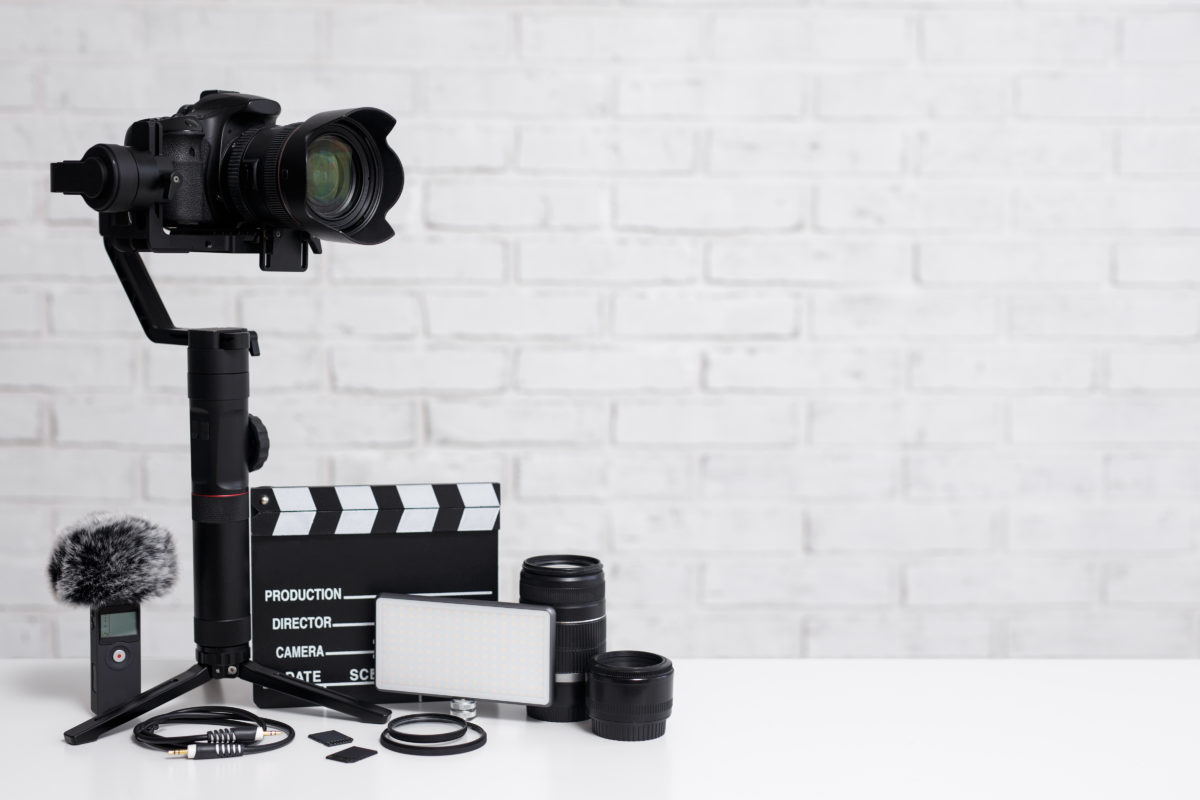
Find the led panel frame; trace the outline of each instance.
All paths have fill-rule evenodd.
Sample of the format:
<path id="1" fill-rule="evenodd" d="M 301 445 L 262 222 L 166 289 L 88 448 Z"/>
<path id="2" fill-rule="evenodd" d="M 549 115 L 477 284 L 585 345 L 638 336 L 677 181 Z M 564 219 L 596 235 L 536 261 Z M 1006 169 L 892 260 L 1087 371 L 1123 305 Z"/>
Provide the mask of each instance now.
<path id="1" fill-rule="evenodd" d="M 382 593 L 376 598 L 375 649 L 375 684 L 382 691 L 547 706 L 553 699 L 556 614 L 552 607 L 454 598 L 438 598 Z"/>

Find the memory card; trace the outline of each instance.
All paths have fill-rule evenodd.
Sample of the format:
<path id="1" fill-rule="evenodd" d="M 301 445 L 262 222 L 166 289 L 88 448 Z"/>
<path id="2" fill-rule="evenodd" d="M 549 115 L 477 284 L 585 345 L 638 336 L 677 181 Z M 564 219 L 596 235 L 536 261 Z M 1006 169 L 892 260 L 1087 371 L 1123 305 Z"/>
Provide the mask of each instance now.
<path id="1" fill-rule="evenodd" d="M 311 734 L 308 737 L 326 746 L 335 746 L 352 742 L 352 738 L 335 730 L 328 731 Z"/>
<path id="2" fill-rule="evenodd" d="M 327 759 L 347 763 L 353 763 L 374 755 L 378 751 L 356 746 L 354 746 L 338 752 L 327 755 Z"/>

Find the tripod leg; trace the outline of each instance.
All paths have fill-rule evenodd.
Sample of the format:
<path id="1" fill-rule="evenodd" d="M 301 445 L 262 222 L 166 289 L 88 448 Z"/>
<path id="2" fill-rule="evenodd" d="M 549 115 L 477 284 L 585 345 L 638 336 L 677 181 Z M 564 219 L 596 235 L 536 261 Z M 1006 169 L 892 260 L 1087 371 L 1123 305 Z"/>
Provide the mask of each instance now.
<path id="1" fill-rule="evenodd" d="M 69 744 L 76 745 L 94 741 L 102 735 L 123 724 L 170 701 L 175 698 L 209 681 L 212 677 L 207 666 L 197 664 L 180 674 L 142 693 L 136 697 L 104 714 L 93 718 L 64 732 L 64 738 Z"/>
<path id="2" fill-rule="evenodd" d="M 390 710 L 380 706 L 360 702 L 335 691 L 296 679 L 276 670 L 248 661 L 241 665 L 240 677 L 259 685 L 285 693 L 302 700 L 339 711 L 364 722 L 386 723 L 391 714 Z"/>

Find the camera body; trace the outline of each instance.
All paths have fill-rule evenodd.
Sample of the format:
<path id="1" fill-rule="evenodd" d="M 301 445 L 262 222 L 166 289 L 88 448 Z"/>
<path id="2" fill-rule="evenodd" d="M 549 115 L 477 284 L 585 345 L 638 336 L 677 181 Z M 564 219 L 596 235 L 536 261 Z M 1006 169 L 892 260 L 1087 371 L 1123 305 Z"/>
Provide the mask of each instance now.
<path id="1" fill-rule="evenodd" d="M 258 252 L 263 270 L 296 271 L 307 268 L 307 251 L 320 252 L 322 239 L 374 245 L 394 235 L 384 216 L 401 194 L 405 180 L 402 165 L 385 140 L 396 120 L 379 109 L 367 107 L 324 112 L 292 125 L 276 125 L 281 106 L 273 100 L 235 92 L 209 90 L 171 116 L 143 119 L 129 127 L 123 145 L 96 144 L 79 160 L 51 164 L 51 191 L 80 195 L 100 215 L 100 232 L 116 249 L 126 252 Z"/>
<path id="2" fill-rule="evenodd" d="M 264 98 L 229 92 L 205 91 L 196 103 L 182 106 L 174 116 L 136 121 L 126 132 L 125 146 L 157 153 L 171 160 L 174 175 L 179 176 L 178 187 L 163 204 L 162 219 L 168 229 L 208 232 L 255 229 L 258 224 L 239 215 L 231 200 L 232 189 L 222 169 L 234 144 L 249 131 L 273 126 L 281 110 L 277 102 Z"/>

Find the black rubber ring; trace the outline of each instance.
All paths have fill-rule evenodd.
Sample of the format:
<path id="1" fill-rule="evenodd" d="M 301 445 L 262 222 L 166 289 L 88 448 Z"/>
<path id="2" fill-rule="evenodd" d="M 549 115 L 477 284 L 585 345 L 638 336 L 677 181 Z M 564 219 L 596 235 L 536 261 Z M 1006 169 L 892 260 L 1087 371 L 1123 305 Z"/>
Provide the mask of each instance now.
<path id="1" fill-rule="evenodd" d="M 438 713 L 417 713 L 396 718 L 388 722 L 386 733 L 396 740 L 403 742 L 426 744 L 440 743 L 452 741 L 462 738 L 468 730 L 468 723 L 465 719 L 453 715 Z M 455 730 L 442 733 L 423 734 L 409 733 L 403 733 L 398 730 L 401 726 L 416 724 L 423 722 L 450 723 L 457 726 Z"/>
<path id="2" fill-rule="evenodd" d="M 481 748 L 487 741 L 486 732 L 479 726 L 473 723 L 468 723 L 467 727 L 478 734 L 476 739 L 459 744 L 427 746 L 408 744 L 397 741 L 391 737 L 386 729 L 380 736 L 380 743 L 384 748 L 400 753 L 423 756 L 437 756 L 452 755 L 470 752 Z"/>

